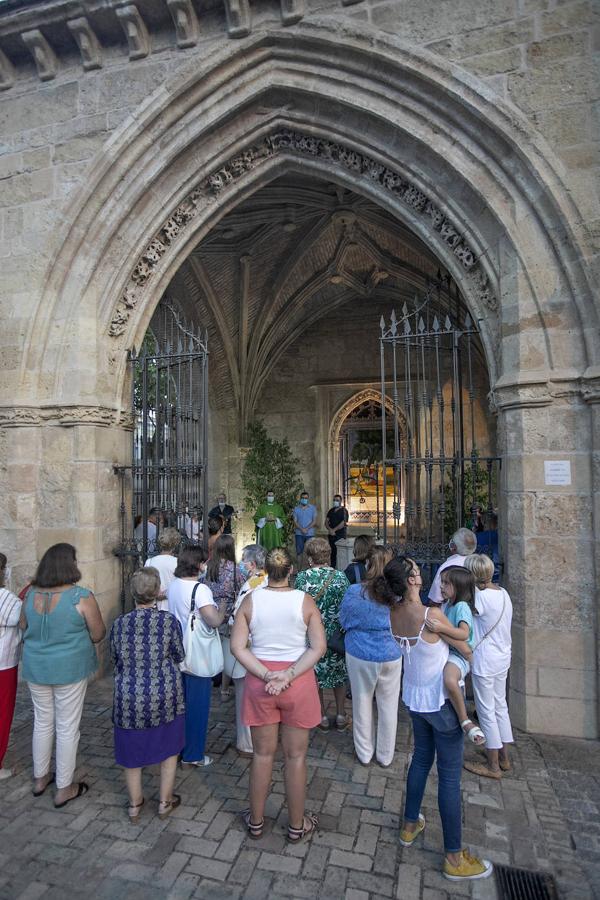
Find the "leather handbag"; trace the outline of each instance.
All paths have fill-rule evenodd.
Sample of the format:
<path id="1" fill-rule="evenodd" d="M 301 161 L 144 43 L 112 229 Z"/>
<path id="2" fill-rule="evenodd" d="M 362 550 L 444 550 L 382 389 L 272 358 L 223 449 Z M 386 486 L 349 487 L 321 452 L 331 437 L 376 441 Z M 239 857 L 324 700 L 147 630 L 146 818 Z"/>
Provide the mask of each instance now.
<path id="1" fill-rule="evenodd" d="M 327 646 L 328 650 L 340 656 L 345 656 L 345 633 L 342 628 L 338 626 L 332 633 L 327 640 Z"/>
<path id="2" fill-rule="evenodd" d="M 192 593 L 190 614 L 183 638 L 183 644 L 185 652 L 185 658 L 180 668 L 184 672 L 199 677 L 211 678 L 223 671 L 224 659 L 220 636 L 218 630 L 207 625 L 200 612 L 196 612 L 195 601 L 195 595 L 200 583 L 196 583 Z"/>

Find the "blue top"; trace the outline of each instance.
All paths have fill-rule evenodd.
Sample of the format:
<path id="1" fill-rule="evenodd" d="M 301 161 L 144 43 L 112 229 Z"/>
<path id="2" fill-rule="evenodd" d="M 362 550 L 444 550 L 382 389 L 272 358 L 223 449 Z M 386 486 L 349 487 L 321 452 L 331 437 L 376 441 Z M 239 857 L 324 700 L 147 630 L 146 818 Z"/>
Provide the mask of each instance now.
<path id="1" fill-rule="evenodd" d="M 114 678 L 113 722 L 116 726 L 127 729 L 144 729 L 169 723 L 185 711 L 182 679 L 178 664 L 185 659 L 181 627 L 177 619 L 169 612 L 151 608 L 147 609 L 137 609 L 116 619 L 110 632 L 110 652 L 115 669 Z"/>
<path id="2" fill-rule="evenodd" d="M 295 520 L 301 528 L 306 528 L 314 520 L 316 520 L 317 512 L 316 507 L 312 504 L 308 504 L 304 506 L 300 504 L 294 508 L 293 513 Z M 307 531 L 306 536 L 314 536 L 315 531 L 314 526 Z M 295 529 L 295 534 L 301 535 L 302 533 L 297 526 Z"/>
<path id="3" fill-rule="evenodd" d="M 389 608 L 371 599 L 361 584 L 354 584 L 348 588 L 343 598 L 339 613 L 339 621 L 346 633 L 345 642 L 346 651 L 354 657 L 368 661 L 383 662 L 399 659 L 401 655 L 400 647 L 391 634 L 390 615 Z"/>
<path id="4" fill-rule="evenodd" d="M 89 589 L 73 586 L 62 592 L 54 609 L 46 612 L 46 605 L 41 613 L 35 610 L 33 599 L 36 594 L 42 595 L 49 604 L 53 591 L 34 587 L 29 589 L 24 601 L 24 609 L 27 621 L 27 627 L 24 634 L 22 678 L 35 684 L 48 685 L 72 684 L 87 678 L 99 667 L 95 649 L 90 637 L 85 620 L 76 608 L 82 598 L 90 593 Z"/>
<path id="5" fill-rule="evenodd" d="M 465 622 L 469 627 L 469 634 L 467 642 L 471 648 L 474 646 L 474 639 L 473 616 L 472 611 L 468 604 L 464 601 L 459 601 L 453 605 L 447 604 L 445 611 L 445 615 L 454 627 L 458 627 L 461 622 Z"/>

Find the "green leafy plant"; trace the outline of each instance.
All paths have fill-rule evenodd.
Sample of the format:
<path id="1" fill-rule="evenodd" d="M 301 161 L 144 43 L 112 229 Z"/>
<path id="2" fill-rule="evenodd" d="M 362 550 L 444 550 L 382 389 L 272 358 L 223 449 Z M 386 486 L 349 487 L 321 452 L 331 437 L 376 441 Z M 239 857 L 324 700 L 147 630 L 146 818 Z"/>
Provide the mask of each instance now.
<path id="1" fill-rule="evenodd" d="M 293 453 L 286 438 L 280 441 L 270 437 L 262 421 L 258 420 L 249 425 L 247 432 L 248 449 L 242 473 L 242 483 L 245 493 L 245 506 L 251 516 L 260 503 L 264 502 L 268 488 L 273 490 L 276 500 L 283 508 L 285 513 L 284 528 L 284 542 L 287 543 L 293 531 L 293 508 L 297 505 L 298 496 L 303 487 L 300 475 L 300 464 L 298 459 Z"/>
<path id="2" fill-rule="evenodd" d="M 446 482 L 444 488 L 445 511 L 444 516 L 444 527 L 446 537 L 450 537 L 457 528 L 462 526 L 471 527 L 473 518 L 472 507 L 479 506 L 484 512 L 488 509 L 489 495 L 489 490 L 487 466 L 478 462 L 473 466 L 469 460 L 464 466 L 464 509 L 460 511 L 460 501 L 458 497 L 455 483 L 450 476 Z M 492 481 L 492 506 L 497 506 L 497 475 L 495 467 L 491 473 Z"/>

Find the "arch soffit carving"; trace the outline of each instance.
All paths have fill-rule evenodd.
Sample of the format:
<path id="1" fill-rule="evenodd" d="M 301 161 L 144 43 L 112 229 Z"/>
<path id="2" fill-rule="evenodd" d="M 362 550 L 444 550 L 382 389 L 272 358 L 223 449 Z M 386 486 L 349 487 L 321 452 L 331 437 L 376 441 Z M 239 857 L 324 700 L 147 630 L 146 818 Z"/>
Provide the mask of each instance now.
<path id="1" fill-rule="evenodd" d="M 329 431 L 329 443 L 335 445 L 340 439 L 341 431 L 346 420 L 351 413 L 367 401 L 374 401 L 381 405 L 381 392 L 373 388 L 368 388 L 354 394 L 340 405 L 332 419 Z M 393 420 L 394 414 L 394 406 L 393 402 L 389 396 L 385 395 L 384 399 L 386 411 Z M 405 433 L 408 426 L 403 410 L 398 409 L 397 413 L 399 421 Z"/>
<path id="2" fill-rule="evenodd" d="M 48 303 L 40 304 L 41 310 L 32 327 L 29 345 L 44 346 L 54 307 L 60 299 L 75 306 L 82 292 L 81 269 L 73 272 L 67 261 L 73 260 L 83 243 L 92 250 L 86 254 L 88 282 L 101 265 L 108 242 L 117 237 L 126 220 L 132 218 L 126 199 L 139 198 L 144 178 L 132 163 L 145 157 L 149 165 L 148 155 L 160 136 L 171 128 L 176 133 L 171 152 L 177 151 L 177 138 L 182 133 L 175 120 L 186 112 L 173 110 L 174 101 L 207 91 L 207 70 L 198 73 L 181 87 L 181 75 L 178 90 L 161 89 L 136 117 L 135 122 L 114 135 L 92 169 L 86 186 L 71 203 L 66 217 L 70 223 L 67 233 L 61 234 L 62 244 L 48 282 Z M 490 130 L 518 151 L 532 182 L 543 185 L 543 202 L 539 204 L 538 213 L 542 218 L 550 212 L 564 217 L 563 235 L 572 236 L 577 225 L 577 213 L 563 191 L 559 178 L 553 168 L 551 155 L 523 117 L 507 107 L 474 79 L 452 66 L 424 52 L 415 53 L 397 39 L 361 28 L 360 32 L 352 33 L 346 28 L 341 44 L 331 32 L 331 22 L 315 22 L 294 36 L 294 47 L 298 46 L 300 54 L 309 47 L 326 48 L 336 56 L 351 45 L 357 52 L 353 54 L 345 52 L 344 60 L 377 55 L 409 83 L 427 83 L 435 101 L 441 88 L 464 109 L 466 120 L 473 119 L 480 127 L 482 114 Z M 277 50 L 289 52 L 291 47 L 288 34 L 257 35 L 243 51 L 244 62 L 254 55 L 277 56 Z M 573 276 L 572 287 L 581 286 L 584 279 L 582 271 L 574 272 L 577 263 L 570 265 L 569 256 L 577 260 L 583 254 L 573 236 L 561 260 L 563 268 Z M 228 71 L 236 61 L 243 67 L 235 50 L 217 55 L 212 74 L 217 78 L 220 67 Z M 417 196 L 405 219 L 411 228 L 423 235 L 423 229 L 416 228 L 414 211 L 423 201 Z M 128 319 L 127 304 L 136 305 L 123 281 L 123 271 L 118 271 L 122 284 L 121 302 L 125 301 L 124 313 Z M 148 235 L 157 229 L 140 227 L 136 245 L 142 249 L 140 258 L 151 249 L 142 250 Z M 153 203 L 155 220 L 164 206 L 164 197 Z M 165 279 L 157 279 L 152 297 L 154 307 L 159 299 L 158 285 Z M 96 228 L 106 232 L 100 241 L 89 240 Z M 110 202 L 113 215 L 101 216 L 98 211 Z M 114 221 L 114 213 L 119 205 L 115 200 L 120 200 L 123 207 L 119 221 Z M 137 322 L 150 318 L 140 308 L 134 316 Z M 174 256 L 171 267 L 177 268 L 182 259 Z M 187 256 L 192 236 L 181 249 Z M 41 329 L 44 340 L 35 339 L 36 331 Z M 226 82 L 233 73 L 225 71 L 221 73 Z M 545 230 L 550 243 L 551 222 Z M 121 186 L 118 191 L 114 179 L 120 179 Z M 205 110 L 205 126 L 211 124 Z M 471 244 L 477 243 L 473 229 Z M 165 151 L 165 165 L 170 153 Z M 524 145 L 529 152 L 529 159 L 523 149 Z M 123 177 L 134 169 L 137 173 Z M 589 329 L 581 335 L 589 334 L 594 330 Z M 193 243 L 199 242 L 195 233 Z M 467 96 L 460 98 L 459 91 Z M 133 331 L 127 328 L 128 337 Z M 114 297 L 115 279 L 112 286 Z"/>

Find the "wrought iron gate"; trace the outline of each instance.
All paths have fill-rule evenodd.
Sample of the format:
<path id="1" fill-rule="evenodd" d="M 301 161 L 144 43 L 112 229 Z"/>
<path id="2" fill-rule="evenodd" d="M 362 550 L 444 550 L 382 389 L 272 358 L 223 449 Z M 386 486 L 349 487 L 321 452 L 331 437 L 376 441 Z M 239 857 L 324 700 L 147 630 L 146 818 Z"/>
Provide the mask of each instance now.
<path id="1" fill-rule="evenodd" d="M 426 582 L 431 580 L 440 563 L 447 557 L 448 541 L 455 530 L 465 525 L 482 532 L 479 549 L 490 554 L 499 563 L 497 522 L 498 488 L 500 457 L 481 454 L 478 445 L 477 414 L 478 388 L 476 375 L 485 365 L 477 330 L 457 295 L 440 282 L 409 309 L 405 303 L 400 320 L 393 311 L 388 324 L 382 316 L 380 324 L 381 393 L 392 397 L 393 422 L 382 401 L 382 451 L 385 489 L 383 493 L 383 539 L 395 544 L 419 562 Z M 388 491 L 393 495 L 390 515 Z M 393 491 L 387 489 L 388 479 L 392 481 Z"/>
<path id="2" fill-rule="evenodd" d="M 158 534 L 162 527 L 175 527 L 185 542 L 196 543 L 207 537 L 202 528 L 202 519 L 207 506 L 208 351 L 206 335 L 183 322 L 171 304 L 163 298 L 157 310 L 139 353 L 130 353 L 133 421 L 131 465 L 114 467 L 121 479 L 120 543 L 115 552 L 122 562 L 122 580 L 121 601 L 123 610 L 127 605 L 127 586 L 130 574 L 155 552 Z"/>

